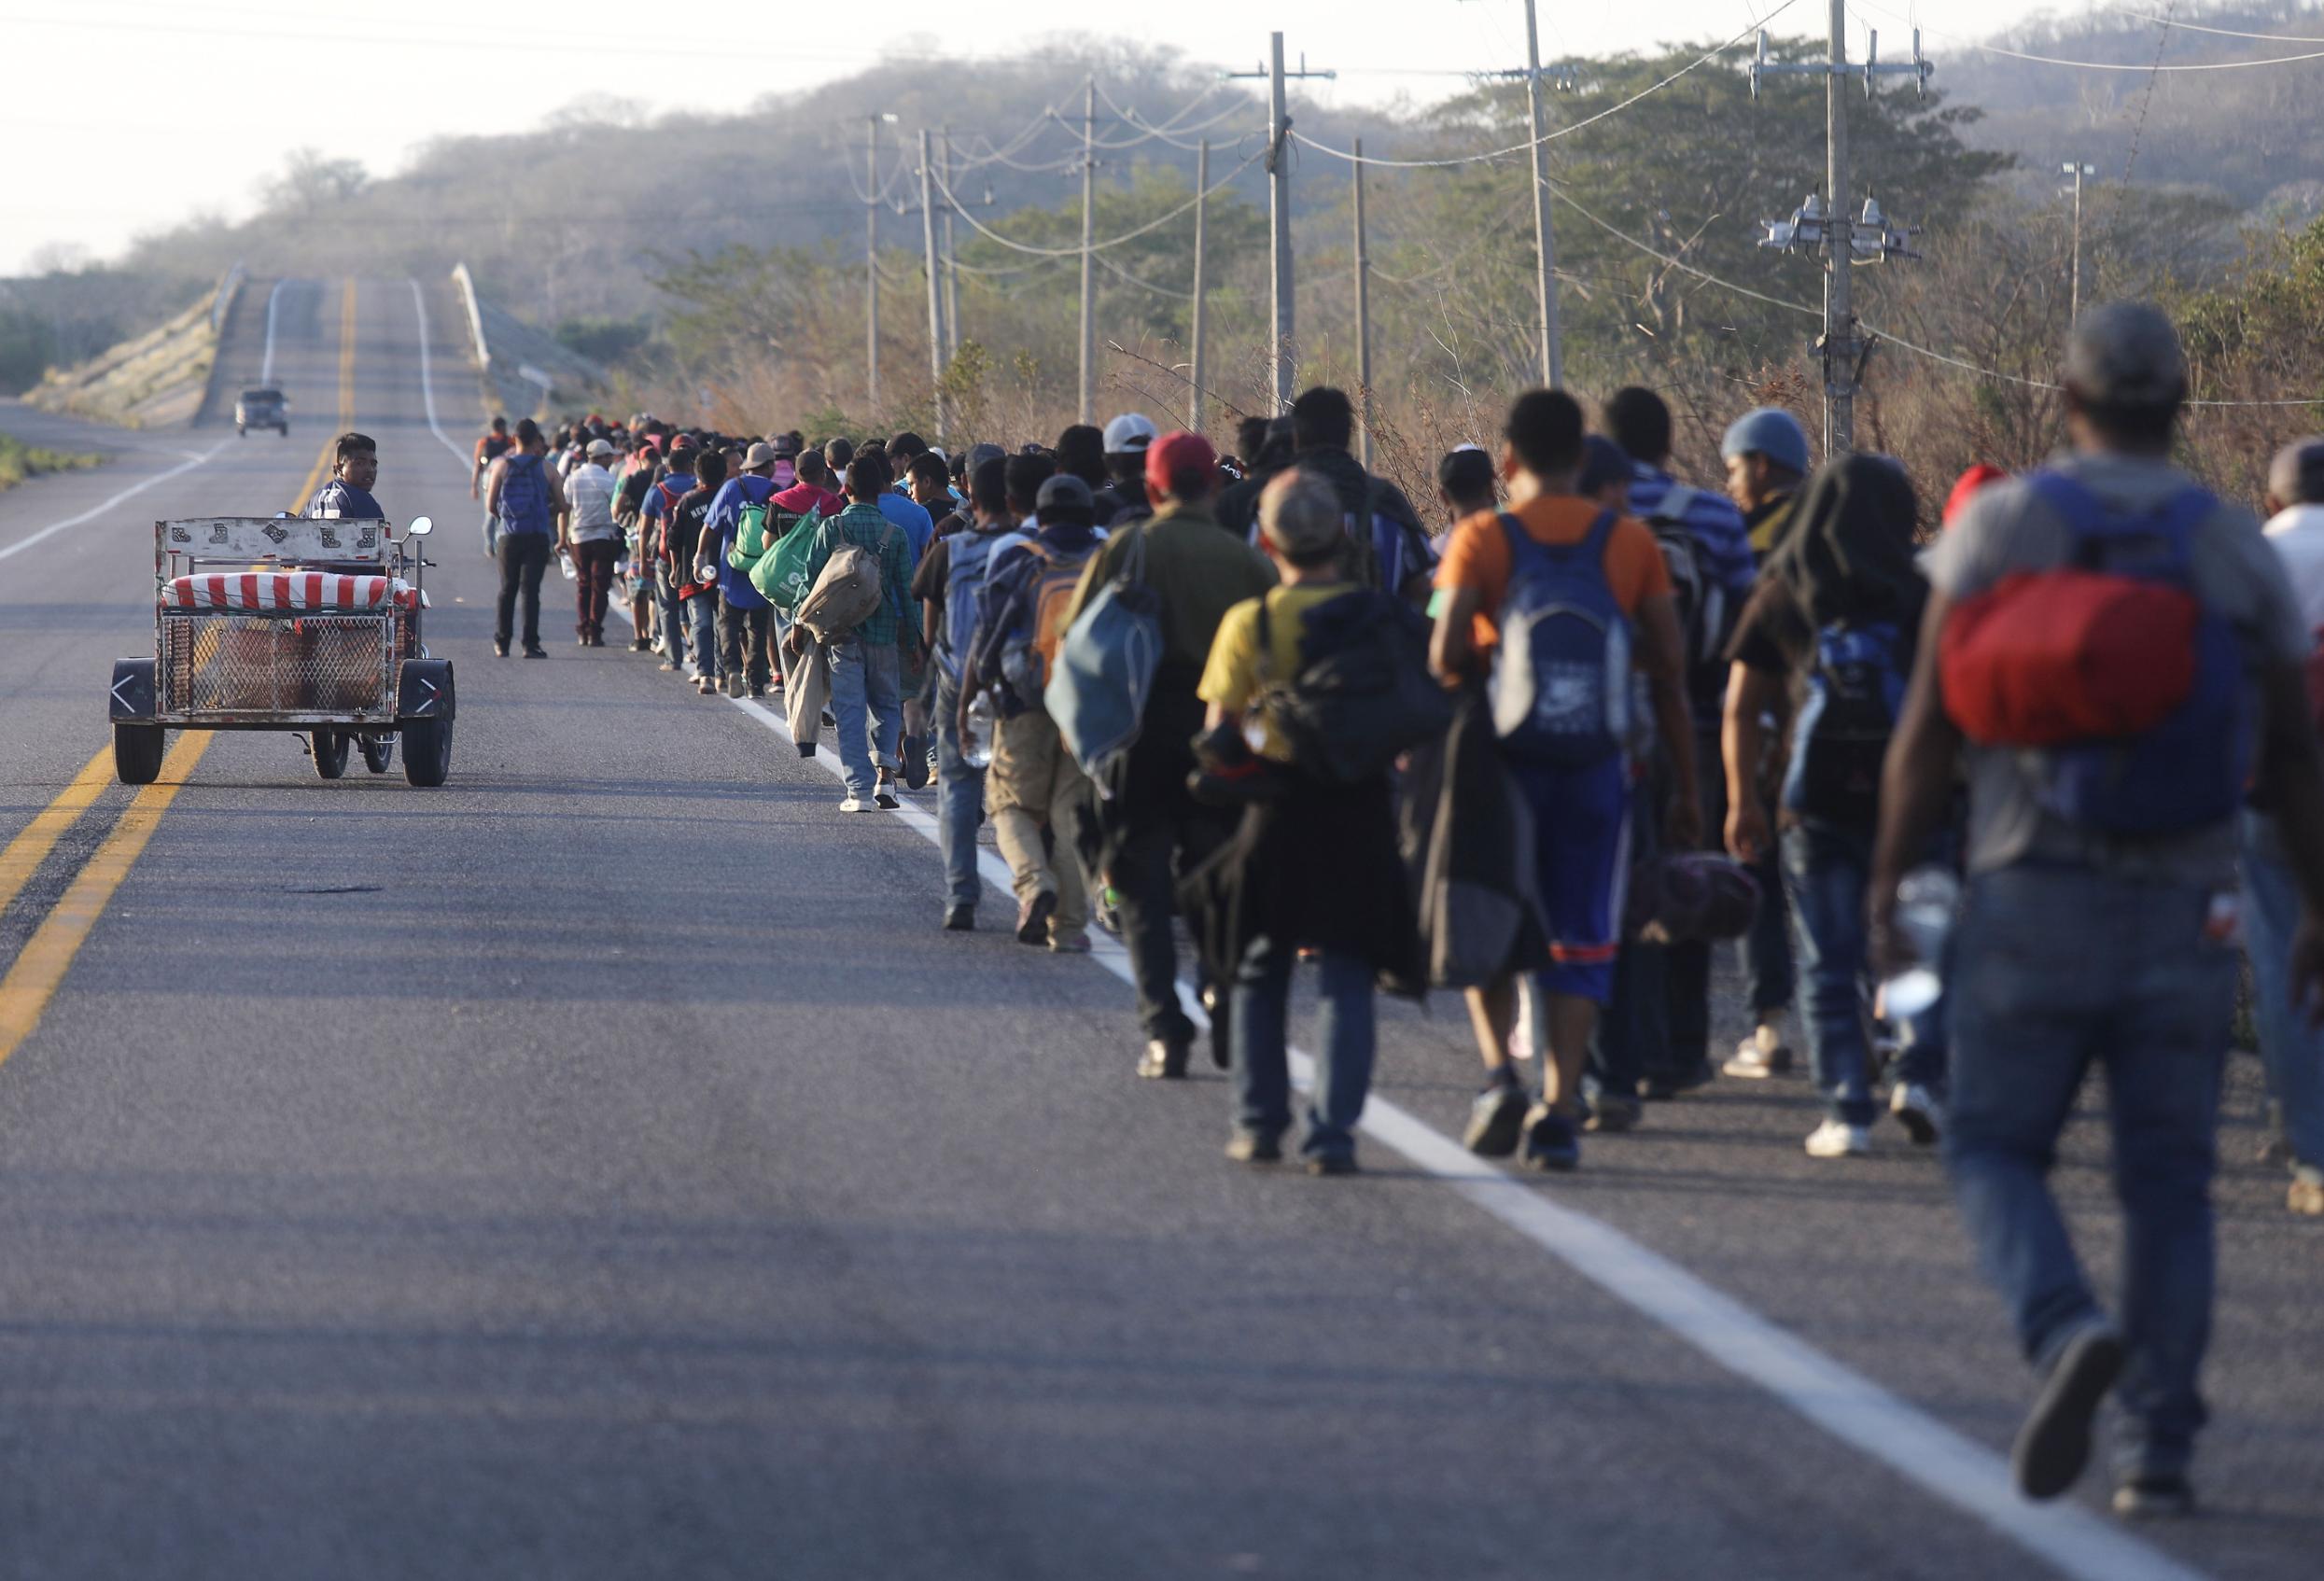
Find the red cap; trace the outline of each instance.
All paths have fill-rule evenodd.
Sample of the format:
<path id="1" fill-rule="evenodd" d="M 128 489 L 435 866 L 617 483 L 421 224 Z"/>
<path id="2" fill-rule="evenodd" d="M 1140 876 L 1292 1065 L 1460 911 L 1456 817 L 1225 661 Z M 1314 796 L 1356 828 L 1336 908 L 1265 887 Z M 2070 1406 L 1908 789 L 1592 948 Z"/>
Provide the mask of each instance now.
<path id="1" fill-rule="evenodd" d="M 673 439 L 669 447 L 672 454 L 683 451 L 691 451 L 698 448 L 696 442 L 691 436 L 681 433 Z"/>
<path id="2" fill-rule="evenodd" d="M 1950 526 L 1976 494 L 1988 485 L 2007 479 L 2009 475 L 2006 470 L 1989 464 L 1978 463 L 1966 469 L 1955 482 L 1943 509 L 1941 519 L 1944 525 Z"/>
<path id="3" fill-rule="evenodd" d="M 1158 494 L 1179 496 L 1191 492 L 1208 493 L 1208 482 L 1215 479 L 1218 466 L 1216 452 L 1205 437 L 1180 429 L 1152 442 L 1146 452 L 1145 475 L 1148 486 Z M 1207 480 L 1197 491 L 1195 479 Z"/>

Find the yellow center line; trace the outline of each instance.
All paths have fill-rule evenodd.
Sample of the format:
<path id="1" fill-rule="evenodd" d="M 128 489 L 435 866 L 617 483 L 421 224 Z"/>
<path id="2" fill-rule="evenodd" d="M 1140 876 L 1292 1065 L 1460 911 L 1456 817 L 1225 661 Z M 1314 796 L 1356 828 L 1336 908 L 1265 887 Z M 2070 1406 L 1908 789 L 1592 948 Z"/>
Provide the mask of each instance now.
<path id="1" fill-rule="evenodd" d="M 0 853 L 0 909 L 5 909 L 19 894 L 64 833 L 115 777 L 112 750 L 108 747 L 96 753 L 73 781 Z"/>
<path id="2" fill-rule="evenodd" d="M 294 511 L 303 511 L 315 491 L 335 465 L 335 446 L 338 434 L 351 428 L 354 417 L 354 364 L 357 329 L 357 283 L 351 276 L 343 283 L 339 374 L 339 403 L 337 429 L 327 438 L 291 508 Z"/>
<path id="3" fill-rule="evenodd" d="M 140 790 L 118 823 L 39 926 L 0 984 L 0 1062 L 8 1058 L 36 1026 L 94 925 L 145 848 L 161 817 L 209 745 L 211 732 L 189 732 L 181 736 L 163 763 L 159 779 Z"/>

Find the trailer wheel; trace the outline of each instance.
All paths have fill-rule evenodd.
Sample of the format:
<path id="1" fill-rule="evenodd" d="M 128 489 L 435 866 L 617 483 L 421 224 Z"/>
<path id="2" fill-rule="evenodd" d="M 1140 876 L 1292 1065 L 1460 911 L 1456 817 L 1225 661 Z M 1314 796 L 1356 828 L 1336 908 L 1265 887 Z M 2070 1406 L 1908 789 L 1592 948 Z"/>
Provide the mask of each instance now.
<path id="1" fill-rule="evenodd" d="M 399 723 L 405 777 L 410 786 L 427 788 L 441 786 L 448 777 L 452 755 L 453 720 L 448 717 L 424 720 L 406 720 Z"/>
<path id="2" fill-rule="evenodd" d="M 347 765 L 351 737 L 349 733 L 317 727 L 311 733 L 311 748 L 314 763 L 318 776 L 327 780 L 337 780 L 344 775 Z"/>
<path id="3" fill-rule="evenodd" d="M 367 770 L 374 775 L 385 775 L 392 763 L 396 748 L 396 738 L 392 734 L 379 736 L 366 735 L 357 738 L 357 745 Z"/>
<path id="4" fill-rule="evenodd" d="M 161 726 L 117 721 L 114 726 L 114 748 L 118 779 L 125 785 L 145 785 L 152 783 L 158 777 L 163 759 L 165 734 Z"/>

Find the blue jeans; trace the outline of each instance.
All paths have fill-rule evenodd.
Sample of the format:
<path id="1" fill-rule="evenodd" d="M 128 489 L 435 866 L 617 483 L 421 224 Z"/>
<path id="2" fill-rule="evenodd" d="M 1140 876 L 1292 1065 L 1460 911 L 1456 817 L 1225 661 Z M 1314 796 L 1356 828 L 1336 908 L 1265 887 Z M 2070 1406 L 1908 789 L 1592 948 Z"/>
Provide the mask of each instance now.
<path id="1" fill-rule="evenodd" d="M 2309 1027 L 2291 999 L 2289 968 L 2291 941 L 2301 916 L 2300 894 L 2269 818 L 2254 811 L 2244 814 L 2243 873 L 2246 943 L 2253 972 L 2257 1028 L 2268 1090 L 2282 1111 L 2286 1136 L 2298 1165 L 2308 1170 L 2324 1169 L 2324 1036 Z"/>
<path id="2" fill-rule="evenodd" d="M 718 595 L 712 590 L 692 595 L 683 600 L 688 623 L 688 644 L 696 674 L 715 679 L 719 674 L 719 646 L 717 631 Z"/>
<path id="3" fill-rule="evenodd" d="M 659 616 L 659 625 L 666 658 L 674 665 L 683 666 L 687 657 L 686 623 L 683 618 L 685 603 L 679 596 L 667 567 L 657 564 L 654 568 L 654 595 Z"/>
<path id="4" fill-rule="evenodd" d="M 2118 1392 L 2128 1418 L 2119 1469 L 2126 1476 L 2183 1473 L 2205 1414 L 2196 1385 L 2213 1308 L 2215 1128 L 2237 963 L 2234 947 L 2207 926 L 2214 894 L 2202 887 L 2117 877 L 2081 867 L 2023 863 L 1973 876 L 1952 947 L 1953 1089 L 1945 1148 L 1955 1196 L 1983 1270 L 2009 1302 L 2024 1355 L 2044 1370 L 2079 1328 L 2100 1316 L 2047 1182 L 2058 1138 L 2091 1064 L 2106 1067 L 2115 1191 L 2125 1216 L 2120 1319 L 2129 1356 Z"/>
<path id="5" fill-rule="evenodd" d="M 961 755 L 958 725 L 959 693 L 956 684 L 939 669 L 934 696 L 934 726 L 938 786 L 938 832 L 949 905 L 975 906 L 981 897 L 977 836 L 983 818 L 984 771 L 968 766 Z"/>
<path id="6" fill-rule="evenodd" d="M 1351 1157 L 1354 1150 L 1353 1130 L 1364 1106 L 1374 1063 L 1376 1042 L 1372 968 L 1358 957 L 1327 948 L 1321 953 L 1319 1027 L 1322 1045 L 1301 1151 L 1307 1157 Z M 1278 1138 L 1291 1124 L 1286 1045 L 1290 984 L 1296 950 L 1262 936 L 1253 941 L 1237 971 L 1232 991 L 1232 1039 L 1238 1129 L 1258 1135 Z"/>
<path id="7" fill-rule="evenodd" d="M 1803 1018 L 1813 1074 L 1831 1117 L 1850 1125 L 1869 1125 L 1875 1113 L 1866 1022 L 1865 994 L 1868 981 L 1867 920 L 1871 834 L 1810 818 L 1785 830 L 1780 840 L 1784 886 L 1791 906 L 1800 972 Z M 1924 1015 L 1901 1019 L 1897 1082 L 1922 1084 L 1941 1094 L 1946 1079 L 1941 1000 Z"/>
<path id="8" fill-rule="evenodd" d="M 893 644 L 872 645 L 853 634 L 829 645 L 830 699 L 846 787 L 850 796 L 864 799 L 874 795 L 877 767 L 898 767 L 898 743 L 901 726 L 898 651 Z"/>

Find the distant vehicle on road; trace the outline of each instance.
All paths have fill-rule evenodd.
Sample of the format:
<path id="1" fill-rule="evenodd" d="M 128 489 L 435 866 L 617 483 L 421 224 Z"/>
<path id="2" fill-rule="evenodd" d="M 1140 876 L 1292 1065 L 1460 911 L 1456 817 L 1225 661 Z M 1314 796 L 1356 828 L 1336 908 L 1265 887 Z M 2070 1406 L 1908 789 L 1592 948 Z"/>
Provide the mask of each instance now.
<path id="1" fill-rule="evenodd" d="M 147 785 L 160 774 L 167 729 L 283 730 L 302 735 L 317 774 L 329 780 L 343 777 L 354 746 L 371 774 L 386 773 L 399 743 L 410 784 L 441 786 L 449 773 L 455 703 L 451 662 L 431 656 L 422 639 L 424 541 L 433 524 L 416 517 L 399 539 L 378 518 L 283 518 L 167 520 L 155 523 L 155 655 L 117 659 L 109 698 L 118 777 L 124 784 Z"/>
<path id="2" fill-rule="evenodd" d="M 238 398 L 235 405 L 234 419 L 238 434 L 245 437 L 249 428 L 275 428 L 283 437 L 287 435 L 287 399 L 277 387 L 245 389 Z"/>

